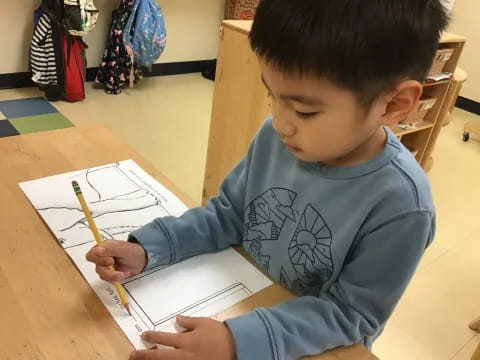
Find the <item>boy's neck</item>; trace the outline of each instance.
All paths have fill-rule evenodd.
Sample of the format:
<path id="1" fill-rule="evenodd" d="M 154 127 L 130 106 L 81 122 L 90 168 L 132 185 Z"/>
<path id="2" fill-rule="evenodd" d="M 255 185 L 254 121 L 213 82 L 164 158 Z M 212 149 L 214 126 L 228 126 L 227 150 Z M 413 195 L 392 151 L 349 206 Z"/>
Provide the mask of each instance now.
<path id="1" fill-rule="evenodd" d="M 332 167 L 336 167 L 353 166 L 362 164 L 377 157 L 384 150 L 387 139 L 387 134 L 385 130 L 382 126 L 371 136 L 364 142 L 359 146 L 349 153 L 339 158 L 329 161 L 323 162 L 324 165 Z"/>

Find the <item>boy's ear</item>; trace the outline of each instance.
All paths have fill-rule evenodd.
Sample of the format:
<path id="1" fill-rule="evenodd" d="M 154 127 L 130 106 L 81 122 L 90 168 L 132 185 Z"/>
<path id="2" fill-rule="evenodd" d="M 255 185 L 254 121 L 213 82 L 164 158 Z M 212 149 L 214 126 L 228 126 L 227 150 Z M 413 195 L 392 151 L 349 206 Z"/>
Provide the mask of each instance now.
<path id="1" fill-rule="evenodd" d="M 408 80 L 397 85 L 394 90 L 388 93 L 386 103 L 384 114 L 382 116 L 382 124 L 388 126 L 392 126 L 405 119 L 418 103 L 423 91 L 422 83 L 412 80 Z"/>

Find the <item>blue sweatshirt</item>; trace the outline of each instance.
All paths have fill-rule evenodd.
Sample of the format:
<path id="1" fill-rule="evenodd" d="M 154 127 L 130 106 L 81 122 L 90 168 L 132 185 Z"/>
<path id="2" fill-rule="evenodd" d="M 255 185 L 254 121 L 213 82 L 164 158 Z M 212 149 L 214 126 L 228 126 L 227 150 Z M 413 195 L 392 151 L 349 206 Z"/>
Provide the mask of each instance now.
<path id="1" fill-rule="evenodd" d="M 374 339 L 379 335 L 410 280 L 424 252 L 434 236 L 435 217 L 429 184 L 423 171 L 414 158 L 389 129 L 385 129 L 388 139 L 383 152 L 377 157 L 361 165 L 346 167 L 330 167 L 317 163 L 302 162 L 284 147 L 268 118 L 254 139 L 247 154 L 225 179 L 218 196 L 210 200 L 205 207 L 192 209 L 179 218 L 159 218 L 131 234 L 147 251 L 148 267 L 174 263 L 186 258 L 207 252 L 213 252 L 240 243 L 264 271 L 300 297 L 270 308 L 259 308 L 252 312 L 226 321 L 233 335 L 239 360 L 264 360 L 295 359 L 305 355 L 313 355 L 338 346 L 360 343 L 370 347 Z"/>

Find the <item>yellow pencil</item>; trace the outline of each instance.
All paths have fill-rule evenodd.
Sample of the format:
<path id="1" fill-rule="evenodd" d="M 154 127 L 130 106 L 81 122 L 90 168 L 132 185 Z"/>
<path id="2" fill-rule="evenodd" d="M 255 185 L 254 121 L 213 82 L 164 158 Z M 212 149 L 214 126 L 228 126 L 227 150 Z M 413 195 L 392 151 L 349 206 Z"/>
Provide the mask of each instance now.
<path id="1" fill-rule="evenodd" d="M 92 232 L 96 241 L 99 246 L 103 245 L 103 241 L 101 237 L 97 227 L 91 215 L 91 213 L 81 191 L 79 184 L 73 180 L 72 185 L 76 195 L 77 196 Z M 131 315 L 130 308 L 129 304 L 121 284 L 117 280 L 113 283 L 115 286 L 118 294 L 121 300 L 122 304 L 129 314 Z M 114 266 L 110 266 L 110 269 L 114 270 Z"/>

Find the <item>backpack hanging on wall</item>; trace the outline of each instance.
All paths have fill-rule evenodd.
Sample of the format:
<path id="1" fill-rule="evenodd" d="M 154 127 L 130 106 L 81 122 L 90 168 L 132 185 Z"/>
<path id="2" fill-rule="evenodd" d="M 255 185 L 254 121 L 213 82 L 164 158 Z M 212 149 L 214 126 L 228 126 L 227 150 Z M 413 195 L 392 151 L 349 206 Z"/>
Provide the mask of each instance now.
<path id="1" fill-rule="evenodd" d="M 85 99 L 86 62 L 85 51 L 86 46 L 80 37 L 72 36 L 67 33 L 63 33 L 63 40 L 64 69 L 65 73 L 65 91 L 64 100 L 71 102 L 80 101 Z"/>
<path id="2" fill-rule="evenodd" d="M 146 68 L 150 68 L 156 61 L 164 51 L 166 44 L 166 33 L 165 22 L 159 5 L 153 0 L 136 0 L 132 13 L 124 30 L 123 37 L 123 42 L 134 63 Z"/>
<path id="3" fill-rule="evenodd" d="M 134 5 L 134 0 L 121 0 L 120 7 L 112 12 L 112 20 L 106 46 L 101 64 L 96 76 L 95 82 L 103 87 L 106 93 L 116 95 L 121 93 L 123 88 L 127 87 L 130 83 L 132 61 L 123 43 L 123 32 L 130 16 Z M 143 76 L 142 70 L 138 65 L 134 64 L 133 79 L 133 83 L 138 82 Z"/>
<path id="4" fill-rule="evenodd" d="M 85 36 L 94 29 L 98 18 L 99 12 L 94 3 L 93 0 L 64 0 L 64 29 L 74 36 Z"/>

